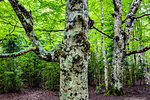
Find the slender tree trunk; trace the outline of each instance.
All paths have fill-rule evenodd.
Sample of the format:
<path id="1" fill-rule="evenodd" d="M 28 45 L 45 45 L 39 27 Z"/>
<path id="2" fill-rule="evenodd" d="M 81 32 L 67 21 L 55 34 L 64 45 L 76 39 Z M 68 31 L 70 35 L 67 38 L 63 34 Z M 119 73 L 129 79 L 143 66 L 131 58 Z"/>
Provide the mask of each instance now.
<path id="1" fill-rule="evenodd" d="M 134 71 L 136 67 L 136 55 L 134 53 L 132 56 L 132 60 L 133 64 L 131 66 L 131 72 L 130 76 L 131 74 L 131 78 L 132 86 L 136 85 L 135 84 L 135 80 L 134 75 L 135 77 Z M 134 32 L 132 32 L 132 36 L 133 40 L 132 41 L 136 40 L 135 39 Z M 135 46 L 132 42 L 132 50 L 135 49 Z M 135 32 L 136 32 L 136 31 L 135 30 Z"/>
<path id="2" fill-rule="evenodd" d="M 99 82 L 99 76 L 100 74 L 98 70 L 98 52 L 97 39 L 97 34 L 95 32 L 96 40 L 95 46 L 96 52 L 96 86 L 98 86 Z"/>
<path id="3" fill-rule="evenodd" d="M 88 0 L 67 0 L 66 3 L 66 10 L 65 27 L 65 31 L 64 38 L 62 44 L 62 51 L 60 59 L 60 100 L 88 100 L 88 76 L 87 78 L 88 72 L 88 65 L 89 55 L 90 45 L 88 41 L 88 22 L 89 18 L 88 11 Z"/>
<path id="4" fill-rule="evenodd" d="M 136 54 L 133 54 L 133 65 L 131 69 L 131 75 L 132 79 L 131 77 L 132 81 L 131 79 L 132 83 L 132 86 L 136 85 L 135 84 L 135 72 L 137 63 L 136 62 Z M 134 30 L 133 37 L 133 41 L 138 38 L 137 37 L 138 34 L 136 30 L 136 24 L 134 19 Z M 135 49 L 135 46 L 133 44 L 133 49 Z M 134 35 L 134 33 L 135 33 L 135 34 Z"/>
<path id="5" fill-rule="evenodd" d="M 104 65 L 105 67 L 105 87 L 107 91 L 108 89 L 108 66 L 106 58 L 105 50 L 104 43 L 104 36 L 105 35 L 101 34 L 101 44 L 103 56 Z M 101 29 L 103 33 L 103 31 L 104 17 L 103 16 L 103 0 L 101 0 Z"/>
<path id="6" fill-rule="evenodd" d="M 139 53 L 139 58 L 140 62 L 139 60 L 140 64 L 140 69 L 139 67 L 140 73 L 140 84 L 141 86 L 144 79 L 144 66 L 143 65 L 144 61 L 143 57 L 143 53 L 141 53 L 140 55 Z M 142 28 L 140 30 L 140 35 L 139 40 L 143 40 L 142 39 L 142 32 L 143 34 Z M 140 26 L 139 27 L 142 27 L 142 18 L 140 20 Z M 140 41 L 140 48 L 143 48 L 142 42 Z"/>
<path id="7" fill-rule="evenodd" d="M 131 82 L 132 80 L 132 86 L 136 85 L 135 84 L 135 74 L 136 62 L 136 55 L 134 53 L 133 58 L 133 65 L 131 69 L 131 74 L 132 78 Z"/>

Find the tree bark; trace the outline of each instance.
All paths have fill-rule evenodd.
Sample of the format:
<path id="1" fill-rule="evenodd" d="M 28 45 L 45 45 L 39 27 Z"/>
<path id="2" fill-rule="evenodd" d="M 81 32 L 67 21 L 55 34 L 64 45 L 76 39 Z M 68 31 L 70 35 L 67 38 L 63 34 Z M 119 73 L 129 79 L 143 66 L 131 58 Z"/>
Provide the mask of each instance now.
<path id="1" fill-rule="evenodd" d="M 121 0 L 113 0 L 114 8 L 114 38 L 115 36 L 114 41 L 114 47 L 113 54 L 112 69 L 112 83 L 113 93 L 114 91 L 116 95 L 123 95 L 122 86 L 123 86 L 122 83 L 123 66 L 124 48 L 124 33 L 122 31 L 122 20 L 121 5 Z"/>
<path id="2" fill-rule="evenodd" d="M 62 53 L 60 59 L 60 100 L 88 100 L 88 79 L 87 75 L 88 69 L 88 65 L 89 55 L 90 45 L 88 41 L 88 22 L 89 18 L 88 11 L 88 0 L 67 0 L 66 5 L 66 10 L 65 27 L 65 31 L 64 38 L 62 44 Z"/>
<path id="3" fill-rule="evenodd" d="M 108 89 L 108 66 L 106 58 L 105 50 L 104 43 L 104 36 L 105 35 L 101 34 L 101 44 L 102 50 L 103 58 L 105 69 L 104 68 L 105 72 L 105 87 L 107 91 Z M 101 29 L 103 33 L 104 18 L 103 15 L 103 0 L 101 0 Z"/>
<path id="4" fill-rule="evenodd" d="M 127 45 L 127 43 L 129 40 L 129 38 L 131 34 L 131 32 L 133 28 L 133 23 L 134 19 L 133 16 L 135 16 L 140 5 L 142 0 L 133 0 L 132 4 L 131 5 L 127 15 L 126 18 L 128 18 L 126 22 L 125 29 L 125 45 Z"/>
<path id="5" fill-rule="evenodd" d="M 121 5 L 121 0 L 113 0 L 114 8 L 114 15 L 113 13 L 114 21 L 114 43 L 113 60 L 112 64 L 113 66 L 112 72 L 112 77 L 113 81 L 112 86 L 114 90 L 117 94 L 117 95 L 121 95 L 123 94 L 122 87 L 123 86 L 122 83 L 122 77 L 123 61 L 125 56 L 129 54 L 125 54 L 125 48 L 130 36 L 132 28 L 132 25 L 135 18 L 134 16 L 135 16 L 140 4 L 142 0 L 133 0 L 132 4 L 131 5 L 127 15 L 124 21 L 120 21 L 122 20 Z M 125 28 L 125 32 L 122 31 L 122 24 L 127 20 Z"/>

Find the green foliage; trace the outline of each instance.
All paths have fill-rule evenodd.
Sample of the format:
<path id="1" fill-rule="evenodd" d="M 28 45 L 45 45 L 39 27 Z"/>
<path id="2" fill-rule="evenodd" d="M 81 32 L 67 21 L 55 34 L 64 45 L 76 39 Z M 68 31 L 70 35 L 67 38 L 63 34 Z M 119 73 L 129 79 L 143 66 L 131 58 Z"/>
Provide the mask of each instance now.
<path id="1" fill-rule="evenodd" d="M 100 84 L 96 86 L 96 89 L 100 91 L 102 88 L 103 85 L 104 87 L 104 84 Z"/>
<path id="2" fill-rule="evenodd" d="M 93 85 L 92 86 L 97 84 L 98 83 L 97 79 L 98 81 L 98 74 L 99 74 L 98 70 L 102 68 L 98 63 L 100 63 L 96 60 L 96 56 L 95 52 L 92 52 L 91 50 L 91 58 L 89 62 L 88 71 L 88 73 L 89 85 Z"/>
<path id="3" fill-rule="evenodd" d="M 111 95 L 111 90 L 107 90 L 105 94 L 103 95 L 106 96 Z"/>
<path id="4" fill-rule="evenodd" d="M 121 88 L 120 92 L 119 90 L 115 90 L 110 87 L 109 87 L 105 94 L 103 95 L 105 96 L 112 95 L 117 96 L 121 96 L 125 95 L 125 90 L 124 92 Z"/>
<path id="5" fill-rule="evenodd" d="M 50 64 L 44 64 L 49 66 L 46 66 L 46 67 L 42 69 L 42 79 L 44 83 L 44 87 L 45 89 L 54 90 L 58 90 L 59 88 L 59 81 L 60 73 L 59 64 L 53 63 L 48 63 Z"/>
<path id="6" fill-rule="evenodd" d="M 25 62 L 22 68 L 23 72 L 22 77 L 25 83 L 27 83 L 27 86 L 32 87 L 38 87 L 40 85 L 41 79 L 41 71 L 43 67 L 41 67 L 39 63 L 41 62 L 36 55 L 32 52 L 30 53 L 26 56 L 30 58 L 31 59 L 26 59 L 27 61 L 26 65 Z"/>

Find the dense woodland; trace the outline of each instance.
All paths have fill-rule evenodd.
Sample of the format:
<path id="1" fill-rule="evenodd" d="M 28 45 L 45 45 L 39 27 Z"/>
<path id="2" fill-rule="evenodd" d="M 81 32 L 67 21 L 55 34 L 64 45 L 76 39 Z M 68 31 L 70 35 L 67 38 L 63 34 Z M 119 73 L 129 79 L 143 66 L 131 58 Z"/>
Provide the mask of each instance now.
<path id="1" fill-rule="evenodd" d="M 0 0 L 0 93 L 19 92 L 26 88 L 31 88 L 37 87 L 54 91 L 60 91 L 60 100 L 87 100 L 89 96 L 88 93 L 88 88 L 96 87 L 95 93 L 98 94 L 104 89 L 104 95 L 111 95 L 120 96 L 125 94 L 124 87 L 132 87 L 136 85 L 150 85 L 150 11 L 150 0 Z"/>

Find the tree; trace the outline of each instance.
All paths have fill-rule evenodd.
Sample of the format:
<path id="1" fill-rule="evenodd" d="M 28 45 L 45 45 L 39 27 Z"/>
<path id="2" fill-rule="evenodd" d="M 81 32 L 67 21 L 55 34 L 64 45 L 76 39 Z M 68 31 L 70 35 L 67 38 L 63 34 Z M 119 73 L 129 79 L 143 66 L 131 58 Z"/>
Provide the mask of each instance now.
<path id="1" fill-rule="evenodd" d="M 129 39 L 132 28 L 132 25 L 135 18 L 142 18 L 140 17 L 135 17 L 137 11 L 142 0 L 133 0 L 133 1 L 127 14 L 126 18 L 122 21 L 122 15 L 121 0 L 113 0 L 114 8 L 114 15 L 113 13 L 114 20 L 114 44 L 113 59 L 112 68 L 112 82 L 113 92 L 118 95 L 123 95 L 124 93 L 122 89 L 123 85 L 122 84 L 123 68 L 124 60 L 125 57 L 130 55 L 132 54 L 144 52 L 150 49 L 150 45 L 144 48 L 144 49 L 133 51 L 129 53 L 126 53 L 126 46 L 127 42 Z M 125 30 L 122 29 L 122 27 L 123 23 L 127 20 L 125 28 Z M 142 17 L 145 16 L 145 15 L 142 15 Z M 149 14 L 145 14 L 147 15 Z"/>
<path id="2" fill-rule="evenodd" d="M 58 50 L 57 50 L 52 54 L 43 49 L 34 31 L 33 25 L 34 27 L 33 19 L 31 11 L 27 11 L 23 5 L 17 0 L 9 0 L 10 3 L 12 7 L 19 19 L 33 47 L 29 47 L 28 49 L 18 52 L 9 54 L 0 54 L 0 58 L 13 57 L 19 56 L 28 52 L 32 51 L 34 52 L 42 59 L 49 62 L 60 62 L 60 98 L 61 100 L 76 99 L 84 99 L 84 100 L 88 99 L 88 81 L 87 77 L 88 65 L 88 61 L 90 57 L 89 54 L 90 44 L 88 41 L 88 29 L 93 26 L 93 21 L 89 18 L 88 9 L 88 0 L 67 0 L 66 3 L 66 8 L 65 29 L 65 34 L 61 45 Z"/>
<path id="3" fill-rule="evenodd" d="M 105 35 L 101 34 L 101 43 L 102 47 L 103 59 L 105 67 L 105 87 L 107 91 L 108 89 L 109 84 L 108 79 L 108 64 L 107 63 L 105 50 L 104 45 L 104 36 Z M 103 33 L 103 26 L 104 22 L 103 13 L 103 0 L 101 0 L 101 28 Z"/>
<path id="4" fill-rule="evenodd" d="M 114 37 L 112 37 L 108 35 L 102 31 L 98 30 L 97 28 L 93 26 L 93 28 L 105 35 L 109 38 L 114 40 L 113 61 L 112 59 L 112 75 L 111 90 L 113 94 L 118 95 L 123 95 L 124 93 L 122 89 L 123 85 L 123 71 L 124 59 L 126 56 L 130 56 L 132 54 L 140 53 L 145 52 L 150 49 L 150 45 L 149 45 L 146 47 L 139 50 L 132 51 L 128 52 L 126 52 L 126 46 L 129 40 L 129 36 L 130 37 L 133 25 L 132 25 L 134 20 L 138 18 L 141 18 L 145 16 L 150 15 L 150 14 L 145 14 L 137 17 L 135 16 L 140 5 L 142 1 L 143 0 L 133 0 L 131 4 L 130 8 L 124 20 L 122 22 L 122 4 L 121 6 L 122 0 L 113 0 L 114 8 L 114 13 L 112 15 L 114 19 Z M 126 21 L 125 29 L 123 31 L 123 25 Z"/>

